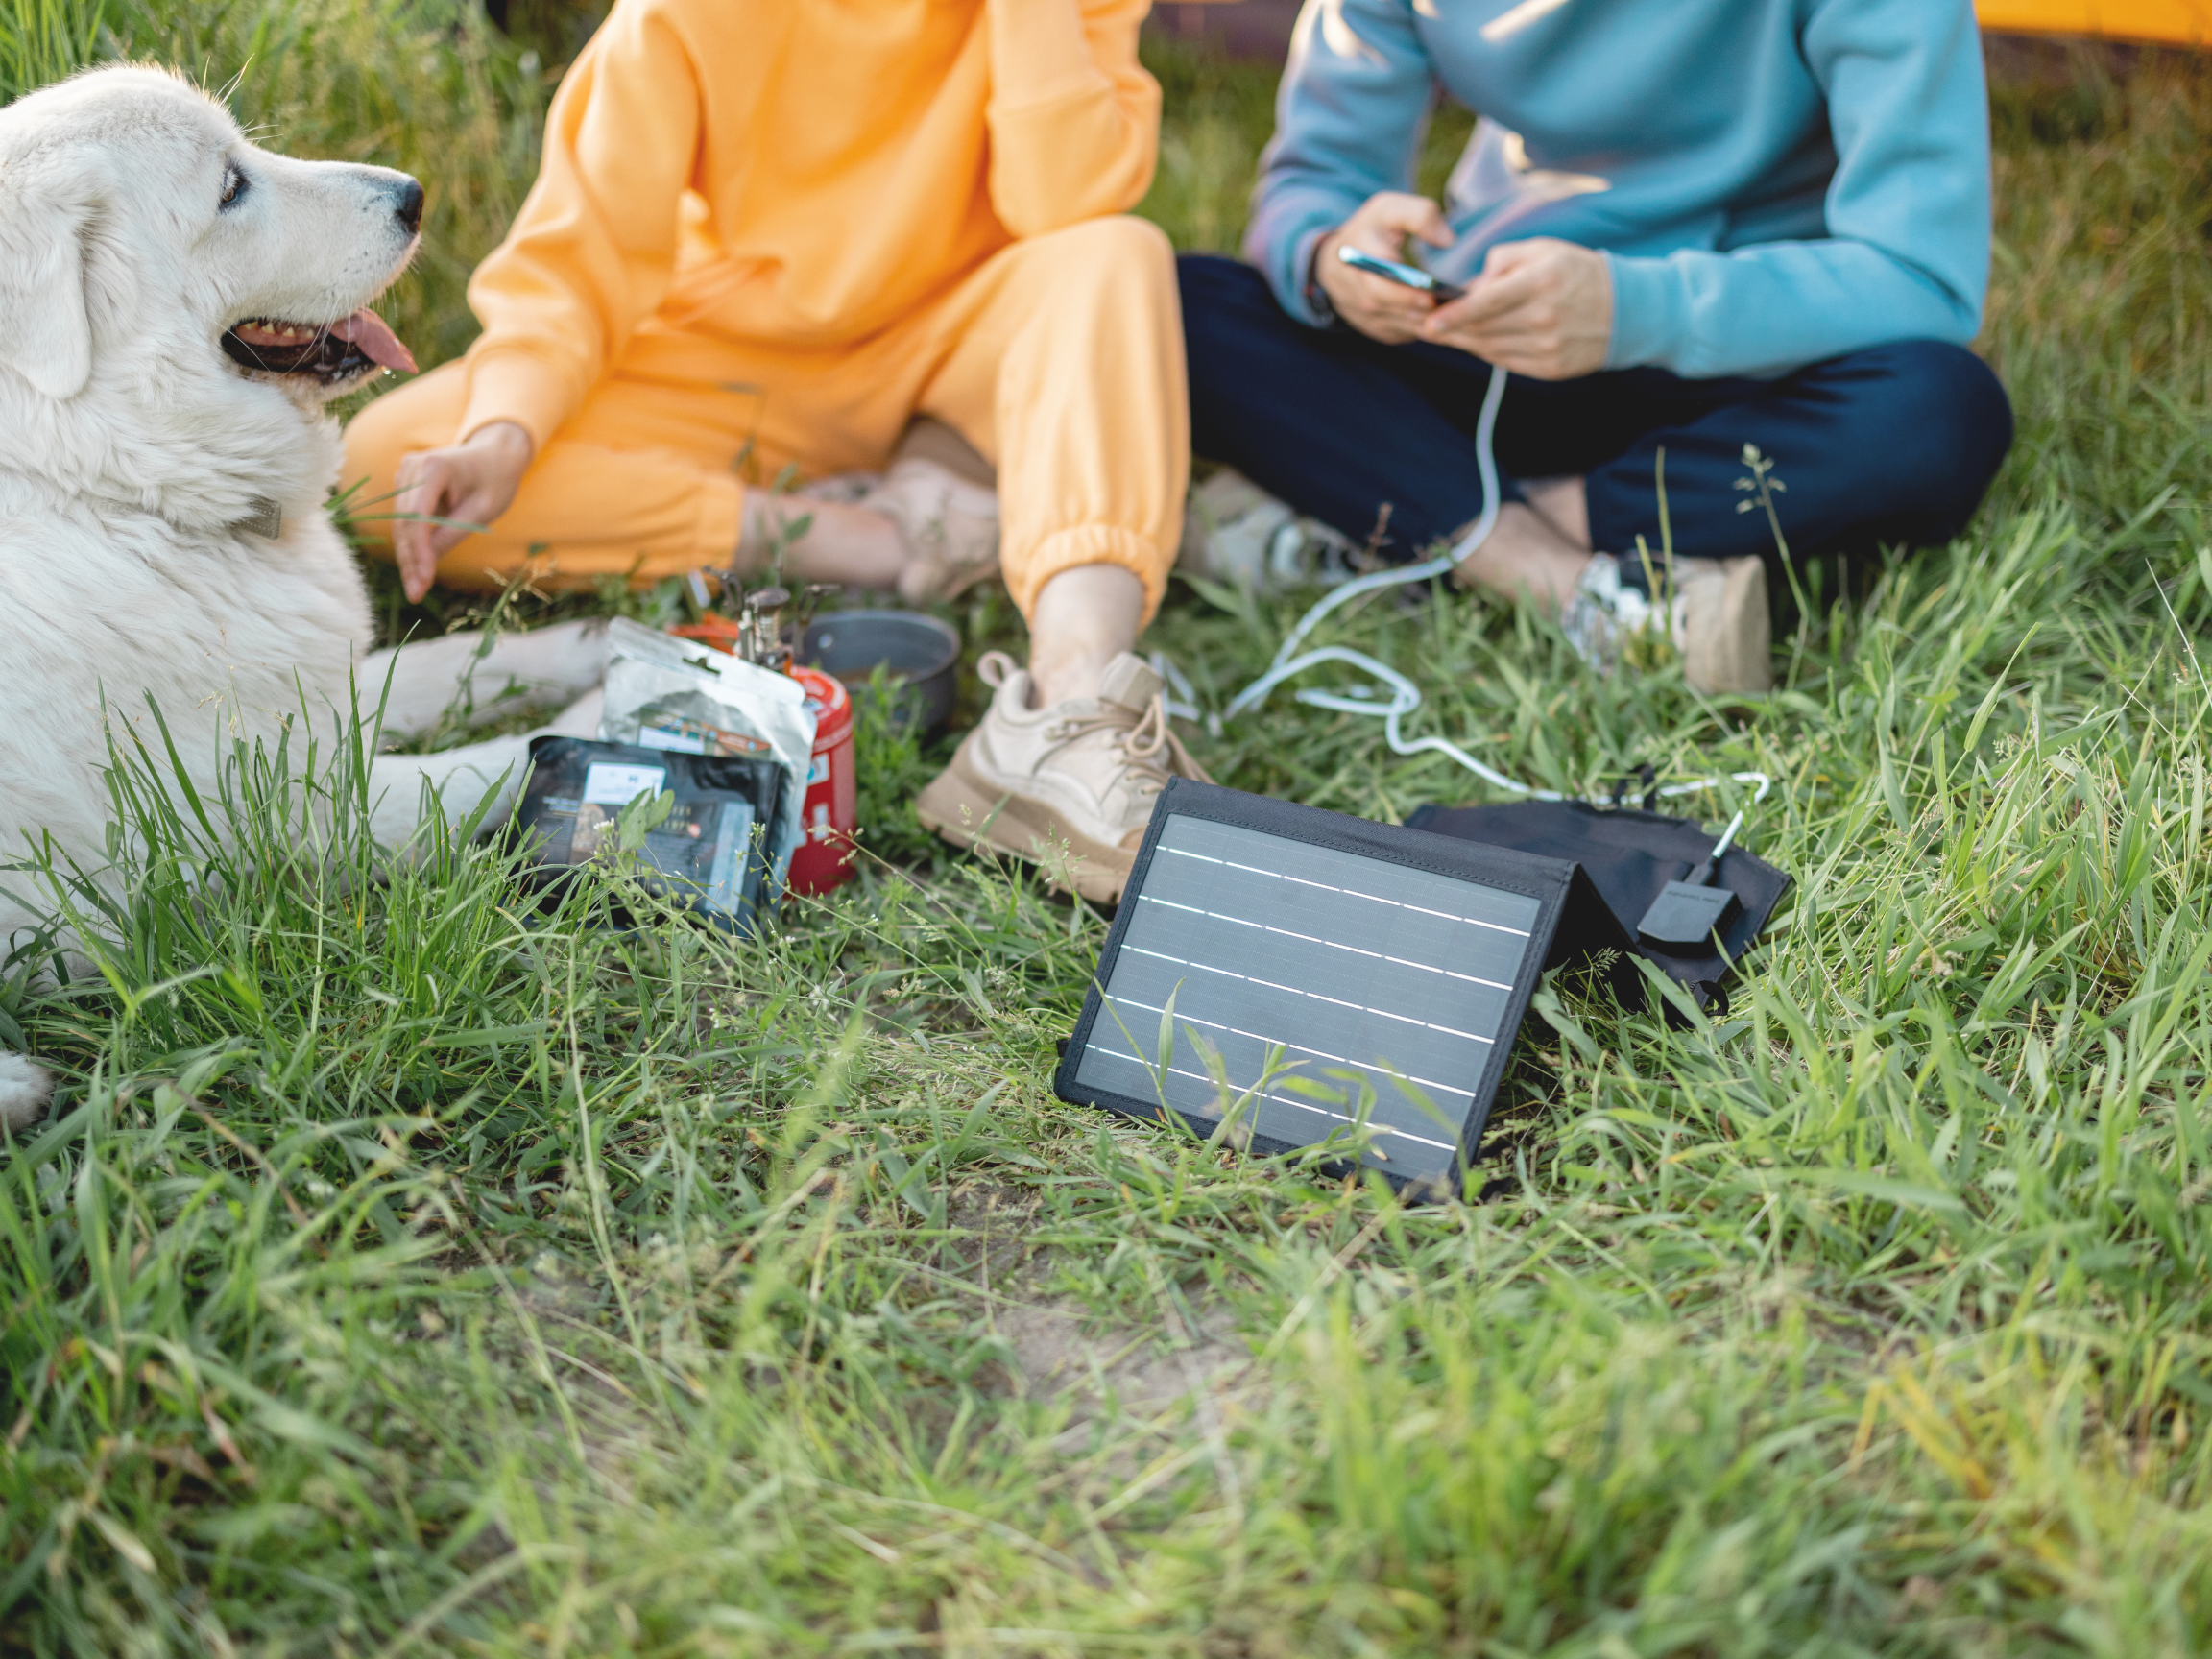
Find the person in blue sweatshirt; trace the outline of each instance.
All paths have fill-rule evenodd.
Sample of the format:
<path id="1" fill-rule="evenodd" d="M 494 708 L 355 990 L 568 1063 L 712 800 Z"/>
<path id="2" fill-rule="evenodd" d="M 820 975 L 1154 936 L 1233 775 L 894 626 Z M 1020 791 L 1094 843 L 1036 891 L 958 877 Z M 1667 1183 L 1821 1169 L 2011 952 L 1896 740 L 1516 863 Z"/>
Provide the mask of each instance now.
<path id="1" fill-rule="evenodd" d="M 1967 349 L 1979 326 L 1990 256 L 1990 176 L 1985 88 L 1972 0 L 1310 0 L 1298 24 L 1246 245 L 1249 263 L 1189 255 L 1180 264 L 1196 449 L 1360 543 L 1381 533 L 1401 558 L 1461 541 L 1483 506 L 1474 433 L 1493 369 L 1509 373 L 1495 438 L 1506 501 L 1492 534 L 1459 561 L 1459 581 L 1552 610 L 1585 658 L 1606 664 L 1631 630 L 1664 626 L 1699 690 L 1757 692 L 1769 686 L 1767 562 L 1776 555 L 1767 503 L 1797 556 L 1944 542 L 1962 531 L 2010 445 L 2011 408 L 1994 373 Z M 1424 126 L 1438 88 L 1481 115 L 1441 205 L 1409 192 Z M 1342 263 L 1343 248 L 1419 263 L 1467 294 L 1447 303 Z M 1674 563 L 1653 590 L 1636 545 L 1661 548 L 1661 456 Z M 1770 469 L 1764 496 L 1746 445 Z"/>

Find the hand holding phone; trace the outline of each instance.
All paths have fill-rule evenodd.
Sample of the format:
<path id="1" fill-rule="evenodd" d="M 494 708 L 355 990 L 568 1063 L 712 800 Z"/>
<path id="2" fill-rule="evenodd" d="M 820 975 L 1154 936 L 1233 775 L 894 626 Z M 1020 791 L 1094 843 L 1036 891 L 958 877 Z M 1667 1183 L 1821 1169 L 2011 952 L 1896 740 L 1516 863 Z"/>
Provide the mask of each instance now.
<path id="1" fill-rule="evenodd" d="M 1568 380 L 1604 369 L 1610 352 L 1614 312 L 1611 269 L 1603 252 L 1556 238 L 1533 238 L 1498 244 L 1487 251 L 1481 276 L 1460 302 L 1431 310 L 1416 327 L 1415 338 L 1462 350 L 1520 377 L 1542 380 Z"/>
<path id="2" fill-rule="evenodd" d="M 1339 244 L 1336 251 L 1338 259 L 1342 264 L 1431 296 L 1442 304 L 1461 298 L 1466 291 L 1463 287 L 1442 281 L 1431 274 L 1407 263 L 1379 256 L 1346 244 Z"/>
<path id="3" fill-rule="evenodd" d="M 1450 247 L 1455 238 L 1437 203 L 1409 193 L 1385 191 L 1372 196 L 1339 226 L 1324 235 L 1314 252 L 1308 281 L 1321 292 L 1338 322 L 1382 344 L 1402 344 L 1418 338 L 1452 288 L 1401 258 L 1408 243 L 1417 242 L 1438 249 Z"/>

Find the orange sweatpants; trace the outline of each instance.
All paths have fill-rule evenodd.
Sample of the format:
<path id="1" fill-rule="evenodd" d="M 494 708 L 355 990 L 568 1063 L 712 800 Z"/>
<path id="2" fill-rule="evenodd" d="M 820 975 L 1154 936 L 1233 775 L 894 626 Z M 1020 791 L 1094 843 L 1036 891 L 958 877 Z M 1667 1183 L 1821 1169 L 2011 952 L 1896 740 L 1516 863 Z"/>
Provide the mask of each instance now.
<path id="1" fill-rule="evenodd" d="M 730 564 L 739 541 L 744 490 L 795 467 L 801 478 L 880 469 L 914 415 L 930 414 L 962 433 L 998 470 L 1003 577 L 1024 615 L 1050 576 L 1089 563 L 1119 565 L 1140 576 L 1156 610 L 1179 542 L 1188 469 L 1188 411 L 1177 285 L 1170 245 L 1154 226 L 1111 216 L 1011 244 L 902 324 L 860 342 L 814 349 L 735 337 L 655 317 L 531 465 L 512 508 L 485 533 L 466 539 L 440 562 L 439 582 L 465 590 L 494 590 L 522 569 L 547 588 L 587 586 L 609 573 L 645 582 Z M 368 404 L 347 428 L 345 482 L 367 481 L 355 498 L 372 536 L 404 453 L 456 442 L 467 396 L 467 362 L 449 364 Z"/>

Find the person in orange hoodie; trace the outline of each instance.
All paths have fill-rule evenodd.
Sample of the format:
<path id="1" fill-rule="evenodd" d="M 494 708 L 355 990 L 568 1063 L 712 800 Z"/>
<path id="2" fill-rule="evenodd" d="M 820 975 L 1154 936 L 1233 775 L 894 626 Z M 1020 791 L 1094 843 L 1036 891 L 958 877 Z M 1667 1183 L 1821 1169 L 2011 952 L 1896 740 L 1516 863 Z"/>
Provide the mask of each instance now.
<path id="1" fill-rule="evenodd" d="M 541 586 L 583 586 L 610 573 L 644 583 L 700 569 L 756 574 L 781 550 L 786 578 L 892 588 L 919 603 L 1000 572 L 1031 629 L 1028 668 L 990 653 L 982 672 L 997 690 L 984 719 L 917 804 L 925 822 L 949 838 L 1036 858 L 1065 841 L 1086 897 L 1118 897 L 1156 795 L 1172 772 L 1199 775 L 1166 727 L 1157 676 L 1131 650 L 1161 598 L 1179 539 L 1188 463 L 1188 416 L 1174 258 L 1158 229 L 1126 214 L 1146 190 L 1156 162 L 1160 90 L 1136 59 L 1145 0 L 619 0 L 553 99 L 540 176 L 505 241 L 475 272 L 469 294 L 485 329 L 466 357 L 368 405 L 347 430 L 348 477 L 387 506 L 388 545 L 414 599 L 438 583 L 487 591 L 526 571 Z M 997 496 L 930 460 L 891 454 L 917 414 L 943 420 L 997 466 Z M 760 487 L 791 471 L 813 482 L 890 468 L 857 501 Z"/>

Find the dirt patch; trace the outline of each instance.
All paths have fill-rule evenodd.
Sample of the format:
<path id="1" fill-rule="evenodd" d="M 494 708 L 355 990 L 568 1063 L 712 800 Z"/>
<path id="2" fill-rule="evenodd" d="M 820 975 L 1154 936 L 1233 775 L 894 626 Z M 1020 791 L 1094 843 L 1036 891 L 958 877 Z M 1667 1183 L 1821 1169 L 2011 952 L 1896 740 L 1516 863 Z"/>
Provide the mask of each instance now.
<path id="1" fill-rule="evenodd" d="M 1075 1420 L 1082 1425 L 1111 1407 L 1135 1417 L 1152 1417 L 1190 1396 L 1204 1404 L 1239 1389 L 1253 1367 L 1250 1348 L 1238 1335 L 1228 1309 L 1215 1305 L 1187 1330 L 1163 1332 L 1155 1328 L 1099 1327 L 1080 1302 L 1067 1296 L 998 1309 L 995 1324 L 1013 1349 L 1016 1390 L 1030 1397 L 1068 1393 L 1075 1395 Z"/>
<path id="2" fill-rule="evenodd" d="M 1027 1399 L 1071 1396 L 1072 1434 L 1104 1416 L 1150 1421 L 1190 1398 L 1203 1417 L 1214 1412 L 1222 1399 L 1249 1384 L 1253 1358 L 1227 1305 L 1201 1298 L 1188 1316 L 1179 1306 L 1159 1323 L 1099 1319 L 1079 1298 L 1050 1289 L 1057 1276 L 1052 1252 L 1036 1241 L 1032 1226 L 1042 1201 L 1023 1190 L 975 1182 L 951 1194 L 948 1219 L 972 1236 L 960 1251 L 990 1301 L 992 1324 L 1012 1349 L 1005 1375 L 1007 1392 Z"/>

